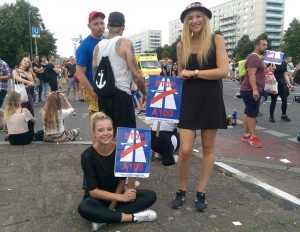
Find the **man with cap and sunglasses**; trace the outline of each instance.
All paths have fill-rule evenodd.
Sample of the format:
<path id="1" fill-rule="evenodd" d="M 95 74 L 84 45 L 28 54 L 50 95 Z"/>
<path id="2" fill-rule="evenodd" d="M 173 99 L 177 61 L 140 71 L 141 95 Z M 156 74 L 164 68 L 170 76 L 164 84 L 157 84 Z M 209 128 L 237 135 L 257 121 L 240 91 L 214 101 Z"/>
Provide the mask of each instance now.
<path id="1" fill-rule="evenodd" d="M 105 28 L 105 22 L 104 24 L 105 15 L 101 12 L 94 11 L 89 14 L 88 21 L 88 28 L 91 30 L 91 34 L 83 40 L 79 46 L 76 51 L 76 74 L 78 79 L 84 88 L 85 90 L 85 98 L 88 104 L 88 109 L 89 119 L 94 113 L 99 111 L 98 106 L 98 101 L 97 96 L 93 89 L 94 84 L 92 72 L 92 67 L 93 51 L 95 47 L 103 37 L 103 35 Z"/>
<path id="2" fill-rule="evenodd" d="M 109 14 L 108 23 L 108 27 L 109 33 L 108 37 L 99 42 L 99 43 L 95 48 L 93 58 L 93 76 L 95 75 L 97 68 L 105 51 L 109 51 L 108 55 L 114 75 L 115 81 L 115 85 L 117 88 L 116 92 L 111 96 L 107 97 L 102 96 L 98 96 L 99 110 L 104 112 L 112 118 L 115 128 L 120 127 L 128 127 L 135 128 L 136 124 L 135 111 L 131 96 L 131 92 L 130 83 L 132 76 L 138 88 L 143 93 L 143 100 L 146 100 L 147 94 L 144 81 L 135 59 L 135 54 L 133 45 L 131 41 L 122 37 L 125 26 L 125 19 L 123 14 L 119 12 L 113 12 Z"/>

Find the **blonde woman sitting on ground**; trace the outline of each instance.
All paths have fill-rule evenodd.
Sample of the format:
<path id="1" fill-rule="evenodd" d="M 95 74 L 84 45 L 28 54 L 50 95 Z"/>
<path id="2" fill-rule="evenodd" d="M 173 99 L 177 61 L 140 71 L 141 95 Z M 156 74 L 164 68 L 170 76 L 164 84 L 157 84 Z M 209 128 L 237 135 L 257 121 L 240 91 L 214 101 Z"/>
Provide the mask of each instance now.
<path id="1" fill-rule="evenodd" d="M 33 124 L 36 122 L 36 118 L 32 115 L 28 109 L 21 107 L 22 102 L 21 98 L 21 94 L 13 91 L 8 94 L 4 114 L 4 118 L 6 123 L 9 136 L 8 138 L 11 145 L 24 145 L 28 144 L 33 140 L 34 132 L 33 127 L 27 127 L 30 122 Z"/>
<path id="2" fill-rule="evenodd" d="M 68 100 L 63 93 L 52 93 L 48 95 L 45 106 L 41 109 L 41 113 L 44 124 L 44 141 L 51 142 L 59 142 L 74 141 L 77 136 L 79 135 L 80 131 L 79 129 L 66 130 L 64 126 L 64 119 L 66 118 L 74 113 L 74 109 Z M 62 109 L 61 100 L 65 101 L 67 107 L 66 109 Z"/>

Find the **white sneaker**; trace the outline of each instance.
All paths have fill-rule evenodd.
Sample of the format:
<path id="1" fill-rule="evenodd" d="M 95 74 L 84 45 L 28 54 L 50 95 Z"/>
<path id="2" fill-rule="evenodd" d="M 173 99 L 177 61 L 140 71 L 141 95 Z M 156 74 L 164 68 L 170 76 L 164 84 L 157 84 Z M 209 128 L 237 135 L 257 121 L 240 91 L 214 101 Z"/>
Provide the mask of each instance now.
<path id="1" fill-rule="evenodd" d="M 135 183 L 135 188 L 137 188 L 141 185 L 139 181 L 136 180 Z M 128 178 L 126 178 L 126 180 L 125 185 L 128 186 Z"/>
<path id="2" fill-rule="evenodd" d="M 149 222 L 153 221 L 157 219 L 157 215 L 155 211 L 149 209 L 147 210 L 136 213 L 133 214 L 134 218 L 134 222 L 136 223 L 143 222 Z"/>
<path id="3" fill-rule="evenodd" d="M 155 158 L 160 159 L 162 158 L 162 155 L 158 154 L 160 153 L 155 153 Z"/>
<path id="4" fill-rule="evenodd" d="M 92 222 L 92 231 L 96 231 L 100 229 L 101 227 L 105 226 L 105 223 L 98 223 Z"/>
<path id="5" fill-rule="evenodd" d="M 176 164 L 178 161 L 178 155 L 173 155 L 175 162 Z"/>

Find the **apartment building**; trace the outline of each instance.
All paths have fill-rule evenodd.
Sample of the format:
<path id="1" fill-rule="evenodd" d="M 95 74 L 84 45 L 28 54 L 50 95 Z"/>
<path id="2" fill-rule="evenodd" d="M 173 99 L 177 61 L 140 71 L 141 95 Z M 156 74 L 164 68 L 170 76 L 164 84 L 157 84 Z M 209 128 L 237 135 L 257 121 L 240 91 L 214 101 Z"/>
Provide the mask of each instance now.
<path id="1" fill-rule="evenodd" d="M 258 36 L 263 33 L 267 34 L 269 39 L 272 41 L 272 49 L 275 50 L 279 49 L 283 37 L 284 29 L 284 18 L 285 0 L 232 0 L 214 7 L 210 8 L 213 16 L 211 20 L 211 25 L 212 31 L 220 30 L 223 34 L 225 40 L 226 48 L 230 58 L 238 42 L 243 35 L 248 34 L 251 40 L 255 39 Z M 177 34 L 180 34 L 182 30 L 179 25 L 182 25 L 179 19 L 169 23 L 169 34 L 176 35 L 176 32 L 170 32 L 177 29 Z M 168 41 L 171 45 L 177 38 L 173 38 Z M 173 24 L 179 24 L 176 26 Z"/>
<path id="2" fill-rule="evenodd" d="M 127 36 L 126 37 L 131 40 L 134 46 L 136 54 L 137 53 L 141 53 L 147 51 L 153 51 L 157 48 L 162 46 L 162 34 L 161 30 L 148 30 L 135 34 Z"/>

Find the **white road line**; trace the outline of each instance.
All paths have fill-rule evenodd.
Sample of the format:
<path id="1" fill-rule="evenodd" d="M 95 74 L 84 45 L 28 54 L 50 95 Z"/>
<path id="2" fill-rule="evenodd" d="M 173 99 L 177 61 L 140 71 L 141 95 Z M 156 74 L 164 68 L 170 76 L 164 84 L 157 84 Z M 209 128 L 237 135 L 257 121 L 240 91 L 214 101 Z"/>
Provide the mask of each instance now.
<path id="1" fill-rule="evenodd" d="M 242 180 L 242 181 L 256 185 L 261 187 L 266 190 L 266 191 L 271 193 L 274 195 L 284 199 L 295 204 L 300 205 L 300 199 L 292 195 L 281 190 L 270 185 L 260 181 L 257 179 L 230 166 L 224 163 L 220 162 L 215 162 L 216 165 L 236 175 L 238 179 Z"/>
<path id="2" fill-rule="evenodd" d="M 256 125 L 255 129 L 258 130 L 265 130 L 267 128 L 261 127 Z"/>
<path id="3" fill-rule="evenodd" d="M 267 131 L 263 131 L 263 132 L 279 137 L 285 137 L 290 135 L 285 134 L 272 130 L 265 130 Z"/>
<path id="4" fill-rule="evenodd" d="M 300 143 L 297 139 L 298 138 L 287 138 L 287 140 L 298 143 L 299 145 Z"/>

